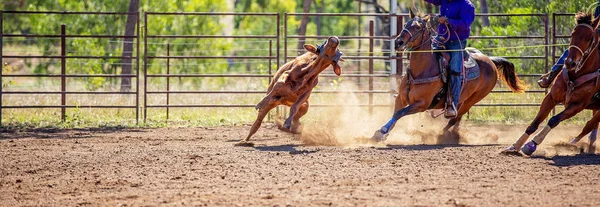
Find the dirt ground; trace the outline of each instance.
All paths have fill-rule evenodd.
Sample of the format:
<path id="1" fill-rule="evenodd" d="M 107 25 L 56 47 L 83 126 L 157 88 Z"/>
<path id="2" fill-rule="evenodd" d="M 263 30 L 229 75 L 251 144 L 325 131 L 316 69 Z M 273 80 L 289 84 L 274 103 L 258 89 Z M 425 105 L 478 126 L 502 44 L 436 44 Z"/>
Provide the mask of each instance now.
<path id="1" fill-rule="evenodd" d="M 387 143 L 374 145 L 358 141 L 351 144 L 336 142 L 319 142 L 313 137 L 309 139 L 279 131 L 273 124 L 265 124 L 253 138 L 254 147 L 235 147 L 234 144 L 248 132 L 250 126 L 237 126 L 200 128 L 58 130 L 41 130 L 25 132 L 3 132 L 0 141 L 0 206 L 225 206 L 474 206 L 600 206 L 600 155 L 580 154 L 579 147 L 571 147 L 558 144 L 577 134 L 581 126 L 560 126 L 532 157 L 510 156 L 498 154 L 524 131 L 525 126 L 464 126 L 459 144 L 442 145 L 431 143 L 429 131 L 414 131 L 408 135 L 391 135 Z"/>

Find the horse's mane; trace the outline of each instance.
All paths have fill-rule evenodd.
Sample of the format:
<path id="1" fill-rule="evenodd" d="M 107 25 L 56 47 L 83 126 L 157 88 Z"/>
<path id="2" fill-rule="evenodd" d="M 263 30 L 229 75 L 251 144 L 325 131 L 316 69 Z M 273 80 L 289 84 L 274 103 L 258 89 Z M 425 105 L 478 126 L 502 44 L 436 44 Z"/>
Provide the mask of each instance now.
<path id="1" fill-rule="evenodd" d="M 577 24 L 587 24 L 591 25 L 593 17 L 591 13 L 585 12 L 581 12 L 580 10 L 575 16 L 575 20 Z"/>
<path id="2" fill-rule="evenodd" d="M 423 19 L 428 20 L 430 20 L 428 19 L 432 16 L 430 14 L 424 13 L 420 11 L 419 11 L 416 16 L 417 16 Z"/>
<path id="3" fill-rule="evenodd" d="M 419 11 L 418 16 L 421 18 L 427 22 L 428 22 L 429 26 L 435 29 L 433 30 L 436 31 L 437 31 L 437 29 L 440 23 L 439 24 L 438 17 L 440 16 L 433 14 L 431 14 L 420 12 Z"/>

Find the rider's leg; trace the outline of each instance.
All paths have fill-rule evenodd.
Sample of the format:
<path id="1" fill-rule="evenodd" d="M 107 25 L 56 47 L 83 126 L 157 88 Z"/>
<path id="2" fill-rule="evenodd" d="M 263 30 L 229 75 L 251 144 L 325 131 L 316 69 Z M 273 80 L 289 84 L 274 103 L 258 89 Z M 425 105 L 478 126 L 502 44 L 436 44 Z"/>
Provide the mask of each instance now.
<path id="1" fill-rule="evenodd" d="M 459 50 L 457 51 L 451 51 L 450 54 L 451 58 L 450 65 L 451 84 L 452 104 L 449 104 L 446 110 L 446 117 L 457 117 L 457 109 L 459 102 L 462 88 L 463 78 L 462 74 L 463 64 L 463 50 L 466 45 L 466 40 L 461 41 L 449 41 L 446 45 L 447 50 Z"/>
<path id="2" fill-rule="evenodd" d="M 564 62 L 568 54 L 568 50 L 565 50 L 556 63 L 552 66 L 551 71 L 543 75 L 538 82 L 538 85 L 543 88 L 548 88 L 554 80 L 561 70 L 564 64 Z"/>

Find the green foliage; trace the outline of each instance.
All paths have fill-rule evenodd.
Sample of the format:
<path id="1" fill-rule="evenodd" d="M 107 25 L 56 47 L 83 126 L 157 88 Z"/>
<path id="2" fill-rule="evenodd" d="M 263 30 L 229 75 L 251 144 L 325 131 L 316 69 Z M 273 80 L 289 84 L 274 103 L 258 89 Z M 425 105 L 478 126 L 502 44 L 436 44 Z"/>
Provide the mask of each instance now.
<path id="1" fill-rule="evenodd" d="M 583 10 L 593 12 L 595 1 L 584 0 L 562 1 L 556 1 L 534 0 L 530 1 L 512 0 L 499 1 L 487 0 L 489 13 L 524 14 L 533 14 L 546 13 L 550 14 L 548 21 L 549 27 L 552 27 L 552 21 L 556 21 L 556 35 L 568 35 L 574 26 L 573 15 L 563 16 L 552 16 L 551 13 L 574 13 Z M 472 28 L 472 34 L 487 36 L 536 36 L 541 37 L 546 36 L 544 25 L 545 17 L 525 16 L 515 16 L 513 17 L 489 17 L 490 26 L 482 26 L 481 18 L 476 18 Z M 480 48 L 487 54 L 499 56 L 545 56 L 546 43 L 543 38 L 536 39 L 515 39 L 510 41 L 497 39 L 471 41 L 469 46 Z M 545 59 L 510 59 L 517 67 L 519 73 L 545 73 Z M 568 39 L 561 39 L 555 47 L 558 56 L 566 48 L 563 44 L 568 43 Z M 473 0 L 477 13 L 481 11 L 480 0 Z M 548 67 L 552 66 L 552 59 L 548 58 L 549 63 Z M 553 27 L 548 29 L 552 31 Z"/>
<path id="2" fill-rule="evenodd" d="M 4 89 L 8 87 L 9 85 L 13 84 L 14 81 L 10 79 L 6 78 L 7 79 L 3 78 L 2 85 L 1 84 L 0 89 Z M 2 64 L 0 63 L 2 66 L 2 74 L 11 74 L 13 71 L 12 67 L 11 67 L 8 65 Z"/>
<path id="3" fill-rule="evenodd" d="M 147 23 L 148 35 L 224 35 L 222 29 L 226 26 L 220 21 L 222 16 L 218 15 L 148 15 Z M 167 56 L 167 44 L 170 44 L 169 52 L 171 56 L 226 56 L 231 48 L 231 43 L 224 39 L 220 38 L 184 38 L 168 39 L 148 38 L 148 56 Z M 184 2 L 180 1 L 171 0 L 169 1 L 147 1 L 143 6 L 145 11 L 176 12 L 204 12 L 208 11 L 217 12 L 226 12 L 225 0 L 197 0 Z M 222 73 L 226 70 L 226 60 L 222 59 L 216 59 L 212 60 L 204 59 L 181 59 L 177 60 L 171 60 L 171 65 L 170 72 L 178 74 Z M 148 74 L 166 73 L 166 62 L 163 60 L 153 59 L 149 59 Z M 195 78 L 191 80 L 192 84 L 197 85 L 202 84 L 204 79 Z M 215 82 L 209 82 L 209 85 L 218 85 L 223 83 L 223 79 L 220 80 L 210 79 Z M 150 84 L 156 84 L 162 82 L 157 79 L 150 79 Z M 155 9 L 160 7 L 160 11 Z"/>
<path id="4" fill-rule="evenodd" d="M 150 15 L 141 31 L 148 28 L 148 35 L 276 35 L 278 26 L 283 37 L 283 21 L 278 24 L 275 17 L 211 15 L 198 16 L 192 15 Z M 66 34 L 124 35 L 126 16 L 110 15 L 74 15 L 4 14 L 3 32 L 17 34 L 60 34 L 60 24 L 66 24 Z M 170 56 L 269 56 L 269 40 L 273 40 L 270 52 L 276 56 L 276 41 L 271 39 L 183 38 L 169 39 L 165 38 L 148 38 L 148 56 L 166 56 L 168 43 Z M 164 0 L 158 1 L 140 0 L 140 11 L 169 12 L 226 12 L 279 13 L 282 21 L 285 13 L 301 13 L 304 0 L 285 1 L 281 0 Z M 171 74 L 206 74 L 241 73 L 268 74 L 278 69 L 274 61 L 263 60 L 191 59 L 171 59 L 169 69 Z M 34 11 L 104 11 L 127 12 L 129 0 L 74 1 L 70 0 L 19 0 L 0 3 L 0 9 Z M 586 9 L 595 1 L 585 0 L 556 1 L 536 0 L 527 1 L 517 0 L 487 0 L 490 13 L 530 14 L 559 12 L 572 13 Z M 544 17 L 520 17 L 489 17 L 491 26 L 482 26 L 480 17 L 473 25 L 472 35 L 495 36 L 544 36 Z M 498 56 L 543 56 L 545 52 L 544 40 L 510 39 L 469 40 L 469 45 L 482 49 L 487 54 Z M 207 112 L 194 109 L 172 110 L 172 120 L 194 120 L 190 125 L 218 125 L 252 121 L 256 112 L 249 108 L 227 115 L 228 109 L 211 109 Z M 217 78 L 170 78 L 171 84 L 177 83 L 180 90 L 215 90 L 228 89 L 263 90 L 269 84 L 266 78 L 248 80 Z M 367 18 L 362 18 L 361 24 L 356 17 L 323 17 L 318 20 L 313 15 L 309 20 L 306 35 L 335 35 L 340 36 L 357 35 L 360 29 L 364 36 L 368 23 Z M 66 43 L 67 55 L 113 57 L 122 55 L 123 39 L 69 38 Z M 103 110 L 91 112 L 84 109 L 67 109 L 67 120 L 62 127 L 114 124 L 114 116 L 129 119 L 136 115 L 130 110 L 122 113 L 118 110 Z M 67 64 L 67 74 L 121 74 L 121 60 L 116 58 L 100 59 L 68 59 Z M 56 38 L 5 38 L 4 47 L 31 49 L 38 48 L 39 52 L 31 51 L 24 52 L 30 55 L 60 55 L 60 40 Z M 477 107 L 472 112 L 472 120 L 512 121 L 531 118 L 536 110 L 508 109 Z M 57 122 L 58 111 L 38 110 L 31 113 L 5 109 L 3 118 L 10 123 L 27 123 L 38 127 Z M 313 0 L 309 13 L 353 13 L 358 11 L 357 1 L 324 0 Z M 22 73 L 60 74 L 60 59 L 27 59 L 25 63 L 27 70 Z M 515 63 L 519 74 L 544 73 L 545 59 L 510 60 Z M 184 104 L 201 104 L 221 103 L 246 104 L 258 102 L 259 95 L 239 99 L 227 94 L 228 99 L 222 97 L 215 99 L 204 98 L 200 101 L 189 101 Z M 109 86 L 118 84 L 119 78 L 84 78 L 82 90 L 102 90 Z M 556 34 L 568 35 L 574 25 L 573 16 L 557 16 L 554 20 L 551 14 L 548 23 L 557 22 Z M 166 59 L 151 59 L 147 66 L 149 74 L 163 74 L 167 72 Z M 287 23 L 287 35 L 297 34 L 301 16 L 292 16 Z M 355 80 L 338 78 L 325 81 L 317 88 L 340 88 L 341 82 Z M 165 89 L 165 78 L 149 78 L 149 90 Z M 162 120 L 166 118 L 161 113 L 149 111 L 150 120 Z M 341 41 L 342 48 L 352 48 L 357 45 L 356 41 Z M 149 121 L 146 126 L 166 126 L 164 121 Z M 148 99 L 151 105 L 165 100 L 162 96 Z M 12 86 L 13 80 L 5 78 L 2 87 Z M 411 0 L 400 0 L 401 6 L 412 6 Z M 384 61 L 375 61 L 375 68 L 384 68 Z M 305 43 L 314 44 L 323 40 L 307 39 Z M 11 73 L 13 69 L 2 66 L 4 73 Z M 479 12 L 480 0 L 472 0 Z M 343 66 L 352 70 L 350 60 Z M 295 42 L 291 41 L 287 48 L 295 48 Z M 417 6 L 422 8 L 423 2 L 417 0 Z M 561 51 L 566 47 L 558 45 L 557 50 Z M 322 92 L 314 97 L 326 97 Z M 363 4 L 362 11 L 370 9 Z M 130 119 L 126 126 L 133 126 Z M 387 6 L 384 1 L 379 1 L 381 5 Z M 143 55 L 144 44 L 139 52 Z M 99 113 L 107 116 L 89 115 Z M 381 51 L 376 51 L 374 55 L 380 55 Z M 9 99 L 11 104 L 19 102 Z M 283 49 L 283 38 L 280 45 Z M 51 105 L 57 103 L 41 103 Z"/>
<path id="5" fill-rule="evenodd" d="M 59 35 L 61 24 L 66 24 L 66 35 L 123 35 L 126 21 L 126 15 L 86 15 L 38 14 L 4 14 L 4 33 L 29 34 L 48 34 Z M 221 35 L 223 25 L 217 16 L 209 15 L 205 16 L 153 16 L 148 21 L 148 33 L 154 35 Z M 77 1 L 62 0 L 58 1 L 26 0 L 24 5 L 14 4 L 2 4 L 5 10 L 47 11 L 104 11 L 127 12 L 129 0 Z M 150 39 L 155 42 L 148 47 L 149 55 L 163 55 L 166 50 L 166 43 L 172 43 L 171 52 L 177 55 L 213 55 L 217 56 L 226 55 L 223 51 L 229 51 L 231 44 L 224 40 L 194 39 Z M 66 44 L 67 56 L 94 56 L 107 57 L 122 56 L 123 39 L 117 38 L 68 38 Z M 227 10 L 224 0 L 203 0 L 181 1 L 177 0 L 157 1 L 141 0 L 140 4 L 141 10 L 148 11 L 175 12 L 194 12 L 201 11 L 222 12 Z M 115 58 L 105 59 L 67 59 L 67 74 L 119 74 L 121 59 Z M 60 40 L 57 38 L 13 39 L 5 42 L 5 45 L 34 45 L 41 48 L 39 55 L 60 55 Z M 25 65 L 33 69 L 32 73 L 43 74 L 60 74 L 60 61 L 55 59 L 26 59 Z M 175 73 L 212 73 L 223 72 L 222 67 L 212 67 L 201 65 L 207 61 L 184 60 L 180 67 L 173 68 Z M 86 78 L 85 83 L 86 90 L 97 90 L 115 81 L 104 78 Z M 149 67 L 149 73 L 165 73 L 164 65 L 155 64 Z M 200 67 L 188 67 L 193 64 Z M 212 50 L 205 50 L 208 45 Z"/>

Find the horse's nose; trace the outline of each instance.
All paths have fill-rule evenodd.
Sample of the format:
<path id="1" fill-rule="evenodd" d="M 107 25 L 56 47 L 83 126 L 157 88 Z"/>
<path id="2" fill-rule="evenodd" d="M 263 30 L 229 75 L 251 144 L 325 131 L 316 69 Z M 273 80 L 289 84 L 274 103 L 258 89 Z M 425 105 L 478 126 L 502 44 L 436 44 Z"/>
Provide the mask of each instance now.
<path id="1" fill-rule="evenodd" d="M 395 42 L 395 45 L 396 49 L 400 48 L 401 45 L 403 45 L 403 41 L 399 39 L 398 38 Z"/>
<path id="2" fill-rule="evenodd" d="M 572 58 L 567 58 L 565 61 L 565 65 L 569 68 L 574 68 L 576 65 L 575 60 L 574 62 Z"/>

